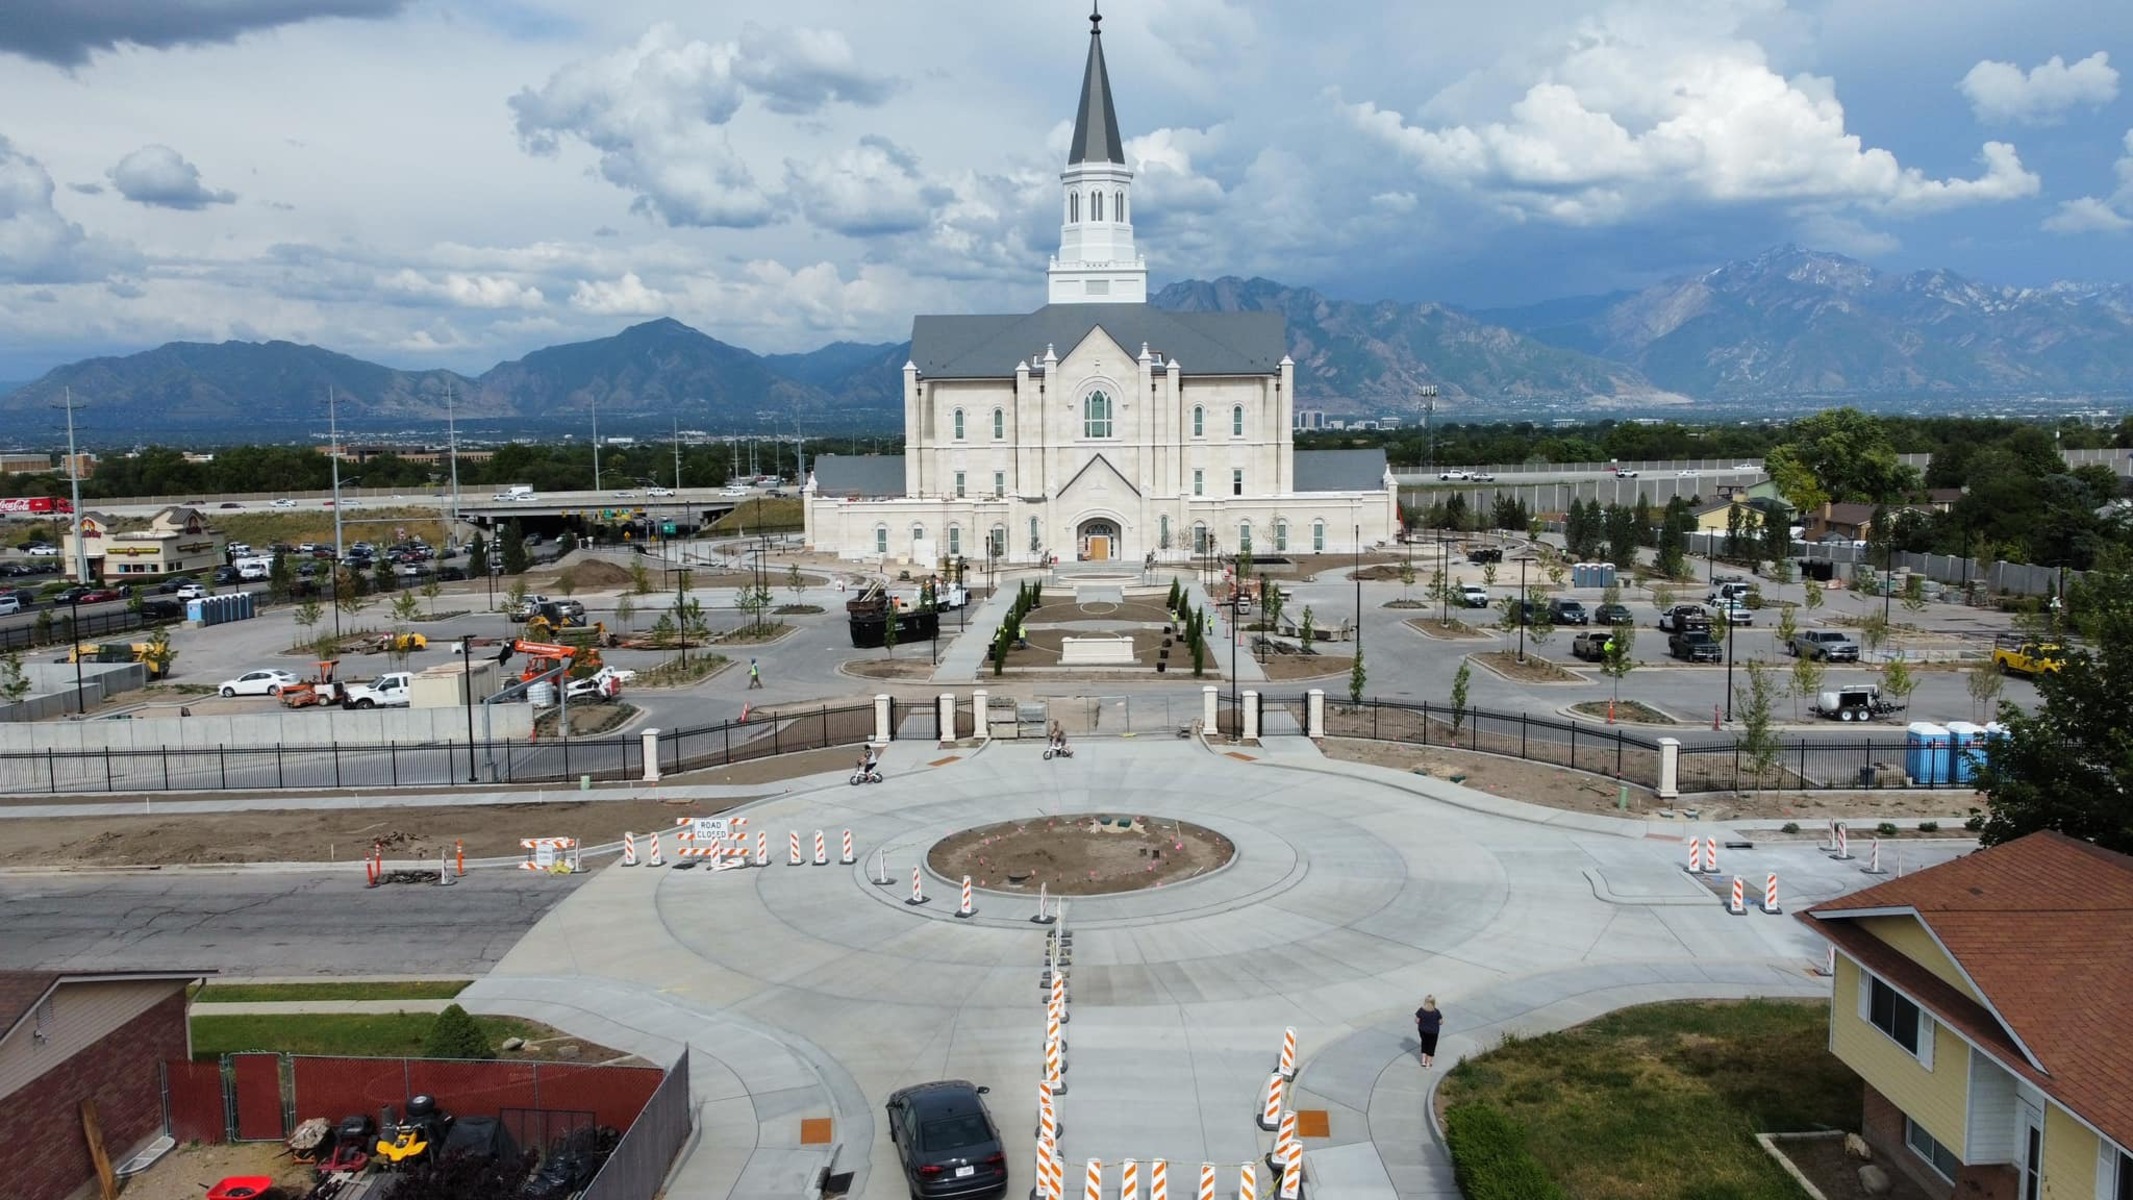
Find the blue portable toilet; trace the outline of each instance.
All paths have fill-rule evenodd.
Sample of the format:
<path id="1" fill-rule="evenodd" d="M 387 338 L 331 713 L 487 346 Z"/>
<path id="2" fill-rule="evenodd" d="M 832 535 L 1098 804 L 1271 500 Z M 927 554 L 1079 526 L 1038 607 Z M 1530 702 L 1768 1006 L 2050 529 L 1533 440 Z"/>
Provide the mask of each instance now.
<path id="1" fill-rule="evenodd" d="M 1929 786 L 1949 783 L 1950 734 L 1948 728 L 1928 722 L 1913 722 L 1908 726 L 1906 741 L 1906 773 L 1917 785 Z"/>
<path id="2" fill-rule="evenodd" d="M 1974 770 L 1982 763 L 1985 728 L 1973 723 L 1962 721 L 1950 721 L 1946 727 L 1950 740 L 1951 780 L 1956 783 L 1968 783 L 1972 781 Z"/>

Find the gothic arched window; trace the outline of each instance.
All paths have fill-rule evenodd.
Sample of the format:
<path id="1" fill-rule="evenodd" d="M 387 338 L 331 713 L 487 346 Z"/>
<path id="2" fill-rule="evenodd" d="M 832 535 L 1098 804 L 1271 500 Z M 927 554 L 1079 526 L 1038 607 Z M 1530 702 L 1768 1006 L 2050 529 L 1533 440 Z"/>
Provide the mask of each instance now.
<path id="1" fill-rule="evenodd" d="M 1084 436 L 1090 438 L 1109 438 L 1113 436 L 1113 400 L 1103 391 L 1093 391 L 1084 400 Z"/>

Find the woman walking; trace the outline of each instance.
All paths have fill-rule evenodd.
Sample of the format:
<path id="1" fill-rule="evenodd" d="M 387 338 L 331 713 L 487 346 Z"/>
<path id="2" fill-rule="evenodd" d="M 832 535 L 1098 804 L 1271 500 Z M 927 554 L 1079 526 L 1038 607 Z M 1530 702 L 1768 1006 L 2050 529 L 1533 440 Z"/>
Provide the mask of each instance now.
<path id="1" fill-rule="evenodd" d="M 1420 1050 L 1421 1064 L 1425 1069 L 1432 1067 L 1442 1025 L 1442 1012 L 1438 1009 L 1434 995 L 1427 995 L 1415 1015 Z"/>

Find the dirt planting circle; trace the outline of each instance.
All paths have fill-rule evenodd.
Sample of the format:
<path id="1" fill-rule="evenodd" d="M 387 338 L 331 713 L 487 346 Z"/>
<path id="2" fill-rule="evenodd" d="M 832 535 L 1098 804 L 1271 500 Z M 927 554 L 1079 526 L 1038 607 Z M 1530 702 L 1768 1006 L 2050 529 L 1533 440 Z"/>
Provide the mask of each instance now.
<path id="1" fill-rule="evenodd" d="M 1232 840 L 1202 825 L 1128 814 L 1079 813 L 987 825 L 957 832 L 936 843 L 927 854 L 929 868 L 952 881 L 968 875 L 975 886 L 998 892 L 1036 894 L 1042 885 L 1051 895 L 1083 896 L 1116 894 L 1177 884 L 1205 875 L 1229 863 L 1236 853 Z"/>

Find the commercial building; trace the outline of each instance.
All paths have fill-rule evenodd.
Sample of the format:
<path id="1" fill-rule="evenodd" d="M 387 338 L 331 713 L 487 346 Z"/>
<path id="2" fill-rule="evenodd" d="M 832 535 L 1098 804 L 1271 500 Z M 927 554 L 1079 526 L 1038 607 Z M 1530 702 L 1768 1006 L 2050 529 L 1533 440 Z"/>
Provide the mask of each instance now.
<path id="1" fill-rule="evenodd" d="M 77 582 L 122 580 L 129 576 L 155 577 L 186 572 L 206 572 L 225 564 L 223 535 L 209 526 L 206 516 L 196 509 L 174 505 L 155 513 L 146 529 L 112 532 L 113 518 L 100 512 L 84 512 L 79 521 L 82 543 L 86 547 L 87 578 Z M 77 562 L 74 531 L 70 528 L 62 537 L 62 553 L 70 578 Z"/>

